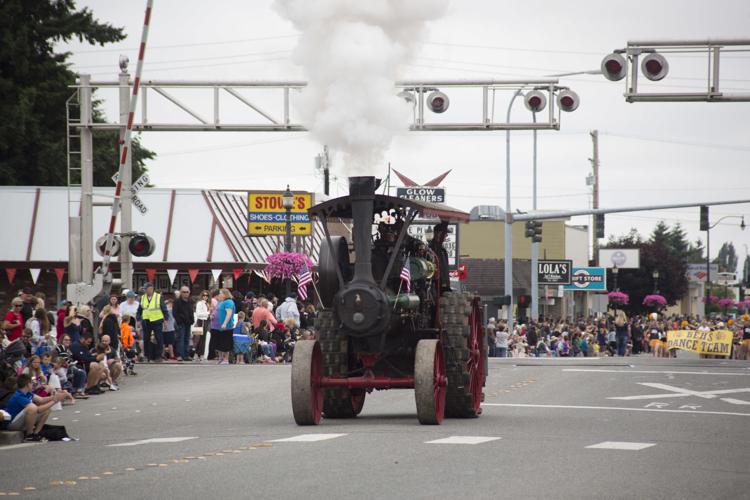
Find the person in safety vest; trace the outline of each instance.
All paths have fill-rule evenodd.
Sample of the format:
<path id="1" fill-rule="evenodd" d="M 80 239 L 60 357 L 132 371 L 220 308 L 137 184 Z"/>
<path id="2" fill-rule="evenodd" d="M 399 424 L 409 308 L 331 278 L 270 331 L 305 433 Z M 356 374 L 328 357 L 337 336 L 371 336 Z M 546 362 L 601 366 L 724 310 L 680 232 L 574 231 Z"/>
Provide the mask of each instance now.
<path id="1" fill-rule="evenodd" d="M 164 319 L 168 314 L 166 305 L 162 298 L 161 294 L 155 292 L 153 283 L 145 283 L 145 293 L 140 297 L 137 318 L 143 334 L 144 351 L 148 361 L 158 362 L 162 362 L 163 341 L 162 326 Z"/>

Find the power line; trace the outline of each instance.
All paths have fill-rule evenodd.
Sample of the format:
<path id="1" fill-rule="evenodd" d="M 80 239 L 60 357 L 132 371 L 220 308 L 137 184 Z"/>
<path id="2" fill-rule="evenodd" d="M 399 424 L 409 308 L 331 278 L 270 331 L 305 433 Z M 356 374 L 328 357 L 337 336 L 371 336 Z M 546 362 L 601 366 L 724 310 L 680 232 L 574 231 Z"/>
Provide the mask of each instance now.
<path id="1" fill-rule="evenodd" d="M 299 34 L 293 35 L 283 35 L 263 37 L 250 38 L 222 41 L 185 43 L 185 44 L 162 45 L 148 46 L 149 51 L 155 50 L 176 48 L 189 47 L 197 47 L 223 45 L 238 43 L 242 43 L 280 39 L 299 38 Z M 70 51 L 74 54 L 93 53 L 132 51 L 138 50 L 138 47 L 128 47 L 124 48 L 104 49 L 92 49 L 88 50 Z"/>
<path id="2" fill-rule="evenodd" d="M 200 58 L 177 59 L 157 61 L 148 61 L 149 66 L 156 64 L 168 64 L 184 62 L 205 61 L 232 59 L 261 55 L 261 56 L 275 54 L 291 54 L 291 50 L 279 50 L 277 51 L 269 51 L 223 56 L 215 56 Z M 74 66 L 79 69 L 88 68 L 110 68 L 114 66 L 112 62 L 108 64 Z"/>

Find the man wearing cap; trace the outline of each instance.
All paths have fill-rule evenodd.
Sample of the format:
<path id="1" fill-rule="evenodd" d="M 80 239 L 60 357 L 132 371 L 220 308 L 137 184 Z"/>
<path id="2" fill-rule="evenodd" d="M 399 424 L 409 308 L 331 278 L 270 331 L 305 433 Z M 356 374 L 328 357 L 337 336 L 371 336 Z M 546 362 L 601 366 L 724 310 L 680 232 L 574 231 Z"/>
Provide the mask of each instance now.
<path id="1" fill-rule="evenodd" d="M 169 314 L 165 303 L 162 299 L 161 294 L 155 292 L 153 283 L 146 283 L 144 287 L 146 292 L 140 297 L 137 319 L 140 323 L 143 334 L 143 344 L 145 355 L 150 361 L 161 362 L 163 347 L 163 342 L 162 327 L 164 319 Z"/>
<path id="2" fill-rule="evenodd" d="M 190 297 L 190 289 L 186 286 L 181 286 L 179 293 L 179 297 L 173 302 L 172 313 L 175 321 L 176 345 L 176 354 L 178 363 L 188 358 L 191 338 L 191 329 L 194 322 L 194 307 Z"/>
<path id="3" fill-rule="evenodd" d="M 433 238 L 429 243 L 430 248 L 438 257 L 440 285 L 440 292 L 451 291 L 449 278 L 448 259 L 448 254 L 444 247 L 444 243 L 448 233 L 448 226 L 446 222 L 441 222 L 433 227 Z"/>

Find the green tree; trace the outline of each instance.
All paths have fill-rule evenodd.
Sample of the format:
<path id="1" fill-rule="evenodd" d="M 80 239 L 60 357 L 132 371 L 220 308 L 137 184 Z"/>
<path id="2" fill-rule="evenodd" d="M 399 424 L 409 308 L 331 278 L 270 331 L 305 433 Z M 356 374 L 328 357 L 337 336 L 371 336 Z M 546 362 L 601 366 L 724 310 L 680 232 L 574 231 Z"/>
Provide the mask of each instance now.
<path id="1" fill-rule="evenodd" d="M 713 262 L 719 264 L 719 272 L 736 272 L 739 260 L 736 251 L 732 242 L 726 242 L 722 244 L 717 257 Z"/>
<path id="2" fill-rule="evenodd" d="M 688 248 L 687 255 L 687 263 L 705 263 L 705 259 L 704 255 L 705 249 L 701 240 L 697 239 L 694 243 L 690 243 Z"/>
<path id="3" fill-rule="evenodd" d="M 65 103 L 74 91 L 69 87 L 75 83 L 76 75 L 68 69 L 68 53 L 54 53 L 53 44 L 75 38 L 89 43 L 102 45 L 124 39 L 123 30 L 96 20 L 88 9 L 76 10 L 74 0 L 3 0 L 0 4 L 0 114 L 4 118 L 0 124 L 0 175 L 5 185 L 67 185 Z M 96 185 L 112 185 L 111 176 L 118 167 L 117 132 L 96 132 L 94 143 L 94 177 Z M 133 175 L 137 176 L 145 171 L 144 161 L 155 156 L 153 152 L 147 150 L 134 140 L 133 149 Z M 104 120 L 101 111 L 95 110 L 95 120 Z"/>
<path id="4" fill-rule="evenodd" d="M 627 309 L 632 313 L 642 313 L 647 312 L 642 303 L 644 297 L 653 293 L 656 286 L 653 276 L 653 271 L 659 271 L 658 289 L 660 294 L 664 296 L 670 305 L 674 304 L 687 293 L 688 289 L 686 258 L 676 251 L 670 237 L 671 231 L 665 223 L 658 223 L 649 240 L 644 240 L 636 230 L 632 230 L 624 236 L 610 238 L 605 248 L 637 248 L 640 252 L 640 269 L 620 269 L 618 275 L 618 289 L 630 295 L 630 303 Z M 608 281 L 611 290 L 613 287 L 613 275 L 609 269 Z"/>

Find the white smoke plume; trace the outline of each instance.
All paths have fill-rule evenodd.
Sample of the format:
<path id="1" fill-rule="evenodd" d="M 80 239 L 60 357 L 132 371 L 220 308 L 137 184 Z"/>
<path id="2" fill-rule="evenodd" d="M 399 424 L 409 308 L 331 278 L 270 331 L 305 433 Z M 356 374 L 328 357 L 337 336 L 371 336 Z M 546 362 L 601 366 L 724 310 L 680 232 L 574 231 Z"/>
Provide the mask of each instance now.
<path id="1" fill-rule="evenodd" d="M 274 7 L 285 18 L 291 21 L 302 34 L 292 59 L 304 69 L 309 85 L 303 90 L 298 107 L 302 122 L 317 140 L 342 153 L 347 175 L 371 175 L 381 163 L 394 135 L 406 130 L 411 120 L 411 106 L 397 96 L 394 86 L 400 66 L 412 57 L 429 21 L 441 17 L 447 9 L 448 0 L 276 0 Z"/>

